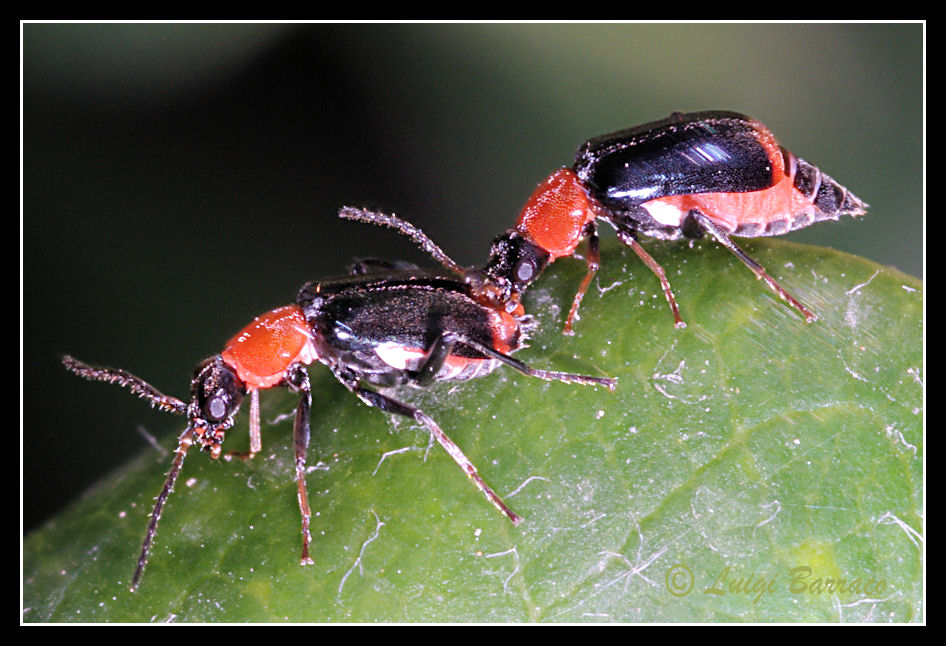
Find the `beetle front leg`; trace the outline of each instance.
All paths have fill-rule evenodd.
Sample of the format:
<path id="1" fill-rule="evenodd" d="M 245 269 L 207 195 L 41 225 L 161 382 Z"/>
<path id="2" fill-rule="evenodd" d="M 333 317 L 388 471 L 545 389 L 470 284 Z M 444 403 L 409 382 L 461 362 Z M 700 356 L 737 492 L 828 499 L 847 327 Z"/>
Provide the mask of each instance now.
<path id="1" fill-rule="evenodd" d="M 585 234 L 587 238 L 587 272 L 575 296 L 564 326 L 563 334 L 573 335 L 573 321 L 591 281 L 596 274 L 600 266 L 600 243 L 595 222 L 591 221 L 585 226 Z"/>
<path id="2" fill-rule="evenodd" d="M 728 249 L 754 273 L 758 279 L 762 280 L 785 301 L 803 315 L 807 323 L 815 321 L 818 317 L 800 302 L 792 296 L 773 279 L 759 263 L 750 257 L 731 240 L 726 232 L 721 229 L 709 218 L 694 210 L 687 215 L 684 225 L 695 222 L 700 229 L 713 235 L 719 243 Z"/>
<path id="3" fill-rule="evenodd" d="M 311 541 L 310 526 L 311 513 L 308 500 L 305 477 L 307 453 L 310 436 L 311 389 L 309 377 L 307 372 L 302 364 L 297 363 L 292 365 L 287 371 L 285 379 L 286 384 L 300 395 L 294 420 L 294 444 L 298 502 L 302 521 L 302 533 L 303 543 L 300 561 L 301 565 L 309 565 L 314 563 L 309 554 L 309 546 Z"/>
<path id="4" fill-rule="evenodd" d="M 249 426 L 250 447 L 249 451 L 245 452 L 233 451 L 226 453 L 223 457 L 227 461 L 237 458 L 245 461 L 251 459 L 262 450 L 262 444 L 260 427 L 259 388 L 252 388 L 250 391 L 250 403 Z"/>

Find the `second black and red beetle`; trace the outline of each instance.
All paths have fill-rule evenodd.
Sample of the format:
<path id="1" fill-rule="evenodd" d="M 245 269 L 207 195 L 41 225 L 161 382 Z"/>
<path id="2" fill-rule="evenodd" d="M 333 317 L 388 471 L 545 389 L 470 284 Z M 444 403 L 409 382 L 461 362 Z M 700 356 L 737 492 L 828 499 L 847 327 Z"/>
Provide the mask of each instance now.
<path id="1" fill-rule="evenodd" d="M 844 215 L 859 216 L 866 213 L 867 205 L 822 171 L 783 148 L 768 128 L 749 117 L 731 112 L 674 113 L 670 118 L 587 140 L 578 150 L 573 167 L 556 170 L 534 191 L 523 208 L 515 227 L 495 240 L 485 272 L 501 293 L 500 301 L 511 304 L 557 258 L 574 255 L 582 240 L 588 239 L 587 274 L 578 290 L 566 322 L 567 333 L 599 262 L 597 223 L 598 219 L 611 224 L 620 240 L 630 247 L 658 277 L 678 327 L 684 325 L 664 269 L 637 243 L 638 234 L 665 240 L 700 237 L 709 233 L 810 322 L 818 318 L 732 241 L 732 237 L 776 236 L 824 220 L 835 220 Z"/>
<path id="2" fill-rule="evenodd" d="M 487 296 L 477 272 L 463 270 L 419 230 L 392 215 L 345 208 L 340 214 L 348 219 L 393 227 L 411 238 L 456 275 L 445 275 L 402 264 L 361 262 L 350 277 L 305 284 L 296 302 L 259 316 L 227 343 L 224 351 L 200 363 L 192 379 L 189 403 L 161 393 L 147 382 L 123 370 L 94 367 L 67 356 L 62 359 L 66 369 L 86 379 L 121 385 L 159 409 L 185 416 L 189 421 L 178 442 L 170 471 L 155 503 L 131 584 L 132 591 L 138 588 L 154 541 L 162 511 L 178 477 L 189 448 L 196 444 L 216 459 L 222 455 L 222 445 L 244 398 L 250 396 L 250 452 L 223 455 L 250 458 L 260 451 L 259 391 L 280 385 L 300 394 L 294 422 L 294 446 L 298 504 L 302 520 L 302 565 L 313 563 L 309 553 L 311 516 L 305 480 L 312 396 L 306 365 L 318 361 L 328 366 L 336 378 L 367 405 L 414 420 L 424 426 L 490 501 L 515 524 L 521 520 L 483 480 L 472 463 L 429 415 L 377 389 L 403 385 L 425 386 L 435 380 L 465 380 L 486 375 L 504 364 L 528 376 L 549 380 L 614 388 L 614 379 L 535 369 L 509 356 L 522 347 L 533 324 L 520 305 L 506 309 Z"/>

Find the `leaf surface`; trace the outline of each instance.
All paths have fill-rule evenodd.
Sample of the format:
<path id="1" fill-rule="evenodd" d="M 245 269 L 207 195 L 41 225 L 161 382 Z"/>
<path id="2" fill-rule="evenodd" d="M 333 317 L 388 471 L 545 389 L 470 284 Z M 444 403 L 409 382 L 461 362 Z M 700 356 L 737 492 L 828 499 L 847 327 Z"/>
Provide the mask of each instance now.
<path id="1" fill-rule="evenodd" d="M 299 566 L 301 539 L 291 451 L 292 395 L 278 389 L 263 393 L 264 449 L 253 461 L 225 463 L 192 451 L 161 521 L 153 553 L 139 592 L 127 591 L 148 517 L 171 458 L 150 448 L 77 499 L 69 509 L 24 539 L 23 621 L 351 622 L 921 621 L 924 542 L 922 286 L 914 277 L 832 250 L 761 239 L 742 246 L 821 318 L 808 325 L 732 256 L 712 243 L 648 245 L 667 272 L 688 328 L 677 330 L 655 278 L 624 246 L 605 244 L 601 270 L 584 301 L 574 337 L 561 335 L 562 320 L 585 268 L 578 260 L 561 260 L 533 287 L 526 304 L 542 326 L 517 357 L 536 367 L 618 377 L 617 391 L 532 380 L 505 368 L 479 380 L 397 393 L 430 414 L 475 463 L 484 479 L 526 520 L 515 528 L 492 507 L 421 428 L 362 405 L 318 365 L 312 367 L 314 400 L 308 477 L 315 565 Z M 240 415 L 226 445 L 232 451 L 246 448 L 246 415 Z M 165 446 L 172 450 L 179 420 L 169 418 Z"/>

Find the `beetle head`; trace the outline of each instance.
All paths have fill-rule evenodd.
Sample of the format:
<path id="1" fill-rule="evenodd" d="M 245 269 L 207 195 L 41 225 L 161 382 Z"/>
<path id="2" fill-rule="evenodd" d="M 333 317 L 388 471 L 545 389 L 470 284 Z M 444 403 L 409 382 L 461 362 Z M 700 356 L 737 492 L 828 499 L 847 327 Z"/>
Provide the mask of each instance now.
<path id="1" fill-rule="evenodd" d="M 219 457 L 225 431 L 232 426 L 234 416 L 238 411 L 246 390 L 245 386 L 232 367 L 225 362 L 220 355 L 216 355 L 200 363 L 191 382 L 191 400 L 187 410 L 190 425 L 194 431 L 203 450 L 209 451 L 214 458 Z"/>

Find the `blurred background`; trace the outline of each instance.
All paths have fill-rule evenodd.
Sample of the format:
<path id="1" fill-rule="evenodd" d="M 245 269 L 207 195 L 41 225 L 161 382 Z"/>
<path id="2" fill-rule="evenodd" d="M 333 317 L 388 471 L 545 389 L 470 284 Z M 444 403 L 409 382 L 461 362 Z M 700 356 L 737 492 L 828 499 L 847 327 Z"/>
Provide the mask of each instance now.
<path id="1" fill-rule="evenodd" d="M 461 264 L 481 265 L 493 237 L 514 224 L 519 209 L 537 183 L 557 167 L 571 164 L 576 147 L 589 137 L 665 117 L 674 110 L 728 109 L 748 114 L 766 123 L 787 148 L 820 167 L 872 206 L 867 218 L 815 225 L 787 239 L 834 247 L 923 276 L 924 28 L 917 24 L 22 24 L 22 223 L 23 403 L 21 428 L 24 526 L 27 531 L 147 444 L 138 427 L 163 439 L 183 428 L 182 420 L 157 412 L 118 388 L 81 382 L 59 366 L 61 354 L 133 371 L 167 393 L 186 399 L 192 369 L 259 313 L 292 302 L 304 281 L 344 274 L 351 259 L 369 256 L 428 261 L 393 232 L 336 220 L 337 207 L 348 203 L 394 211 L 419 225 Z"/>

